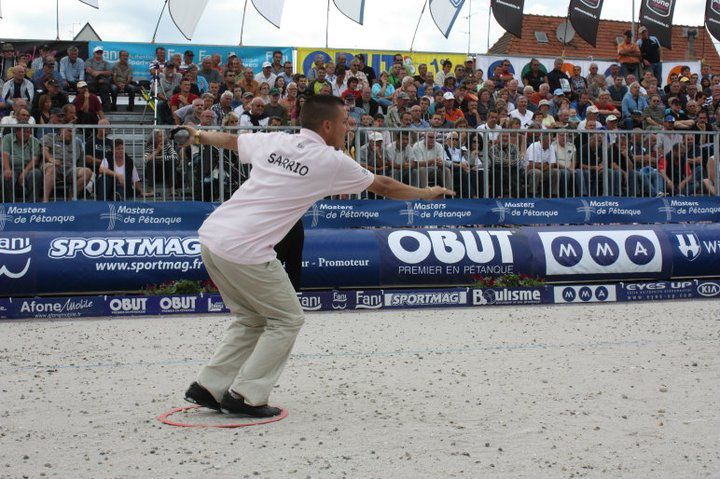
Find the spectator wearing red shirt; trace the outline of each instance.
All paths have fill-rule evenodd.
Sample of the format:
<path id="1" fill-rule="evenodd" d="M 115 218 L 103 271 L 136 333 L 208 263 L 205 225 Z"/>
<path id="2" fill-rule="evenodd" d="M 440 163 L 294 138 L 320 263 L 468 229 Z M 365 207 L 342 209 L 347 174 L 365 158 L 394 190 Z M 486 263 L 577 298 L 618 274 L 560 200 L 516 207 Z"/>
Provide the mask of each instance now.
<path id="1" fill-rule="evenodd" d="M 180 91 L 177 93 L 172 95 L 170 99 L 170 107 L 173 114 L 180 108 L 192 104 L 192 101 L 199 97 L 190 92 L 191 86 L 192 84 L 190 80 L 184 79 L 180 85 Z"/>
<path id="2" fill-rule="evenodd" d="M 84 81 L 79 81 L 77 84 L 78 93 L 73 101 L 73 105 L 75 105 L 77 113 L 77 124 L 89 124 L 96 125 L 100 119 L 104 119 L 105 118 L 101 101 L 98 96 L 89 91 L 87 83 Z"/>

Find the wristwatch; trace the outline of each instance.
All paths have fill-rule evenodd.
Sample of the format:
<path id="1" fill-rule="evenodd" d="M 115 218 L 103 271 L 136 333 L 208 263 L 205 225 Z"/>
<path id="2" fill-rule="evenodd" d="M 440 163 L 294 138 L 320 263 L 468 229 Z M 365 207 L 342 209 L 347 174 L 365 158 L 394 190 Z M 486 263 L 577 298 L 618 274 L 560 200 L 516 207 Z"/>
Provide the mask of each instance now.
<path id="1" fill-rule="evenodd" d="M 201 130 L 196 130 L 194 136 L 194 144 L 196 145 L 200 145 L 201 135 Z"/>

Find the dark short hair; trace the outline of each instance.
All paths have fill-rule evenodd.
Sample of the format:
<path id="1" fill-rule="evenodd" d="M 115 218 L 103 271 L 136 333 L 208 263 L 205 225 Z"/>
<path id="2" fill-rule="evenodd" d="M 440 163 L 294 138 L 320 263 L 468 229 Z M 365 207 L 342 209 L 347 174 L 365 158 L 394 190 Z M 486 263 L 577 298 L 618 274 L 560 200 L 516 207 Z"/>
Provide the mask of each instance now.
<path id="1" fill-rule="evenodd" d="M 323 121 L 328 120 L 335 120 L 344 105 L 343 101 L 339 98 L 331 95 L 314 95 L 305 102 L 300 113 L 300 123 L 302 128 L 306 128 L 314 131 L 318 131 Z"/>
<path id="2" fill-rule="evenodd" d="M 116 148 L 120 147 L 124 148 L 124 140 L 121 138 L 117 138 L 113 140 L 113 147 Z"/>

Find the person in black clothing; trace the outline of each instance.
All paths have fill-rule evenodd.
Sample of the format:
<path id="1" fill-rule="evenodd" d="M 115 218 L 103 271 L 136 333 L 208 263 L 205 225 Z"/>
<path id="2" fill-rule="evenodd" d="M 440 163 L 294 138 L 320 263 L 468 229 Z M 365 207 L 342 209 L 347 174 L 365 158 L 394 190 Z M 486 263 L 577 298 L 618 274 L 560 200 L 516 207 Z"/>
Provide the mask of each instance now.
<path id="1" fill-rule="evenodd" d="M 100 174 L 98 177 L 96 185 L 96 199 L 103 201 L 128 200 L 136 198 L 136 196 L 143 196 L 138 172 L 132 159 L 125 153 L 123 140 L 118 138 L 112 141 L 114 150 L 112 154 L 107 156 L 103 159 L 99 169 Z"/>
<path id="2" fill-rule="evenodd" d="M 303 227 L 302 219 L 297 221 L 291 229 L 281 241 L 274 248 L 277 253 L 277 257 L 280 262 L 284 264 L 288 276 L 296 292 L 300 292 L 301 286 L 302 254 L 304 243 L 304 227 Z"/>
<path id="3" fill-rule="evenodd" d="M 365 58 L 364 54 L 359 54 L 355 56 L 359 64 L 357 68 L 365 74 L 368 80 L 369 86 L 372 86 L 375 81 L 377 76 L 374 68 L 370 66 L 365 64 Z"/>
<path id="4" fill-rule="evenodd" d="M 550 87 L 550 91 L 554 92 L 557 89 L 561 89 L 567 93 L 570 91 L 570 87 L 569 78 L 566 73 L 562 71 L 562 67 L 564 62 L 562 58 L 557 58 L 554 62 L 554 69 L 547 74 L 547 82 Z"/>
<path id="5" fill-rule="evenodd" d="M 525 86 L 532 86 L 535 92 L 539 91 L 540 84 L 547 82 L 547 76 L 543 69 L 541 69 L 541 64 L 536 58 L 532 58 L 530 64 L 530 69 L 523 75 L 522 79 Z"/>
<path id="6" fill-rule="evenodd" d="M 645 71 L 650 70 L 658 82 L 658 88 L 662 87 L 662 72 L 661 47 L 658 39 L 654 36 L 650 36 L 648 30 L 645 26 L 641 26 L 639 30 L 640 38 L 637 42 L 637 44 L 640 48 L 642 61 Z"/>

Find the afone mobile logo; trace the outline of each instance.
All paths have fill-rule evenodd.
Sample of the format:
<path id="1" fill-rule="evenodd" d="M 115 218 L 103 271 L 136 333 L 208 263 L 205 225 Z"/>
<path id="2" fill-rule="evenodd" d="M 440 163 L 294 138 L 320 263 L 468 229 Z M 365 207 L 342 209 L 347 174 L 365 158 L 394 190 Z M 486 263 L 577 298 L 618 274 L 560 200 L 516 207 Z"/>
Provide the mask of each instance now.
<path id="1" fill-rule="evenodd" d="M 674 0 L 646 0 L 646 7 L 651 11 L 660 16 L 665 17 L 669 16 L 671 11 Z"/>
<path id="2" fill-rule="evenodd" d="M 510 239 L 513 233 L 509 231 L 484 231 L 480 230 L 452 231 L 445 230 L 431 231 L 423 231 L 401 230 L 394 231 L 388 235 L 388 245 L 393 255 L 399 260 L 407 264 L 417 264 L 423 262 L 432 255 L 438 262 L 446 264 L 456 264 L 466 258 L 477 264 L 486 264 L 498 259 L 504 264 L 513 264 L 513 254 Z"/>
<path id="3" fill-rule="evenodd" d="M 660 246 L 656 233 L 651 230 L 632 230 L 610 231 L 605 230 L 596 232 L 586 231 L 546 232 L 538 233 L 544 248 L 547 275 L 603 274 L 662 272 L 662 258 Z"/>
<path id="4" fill-rule="evenodd" d="M 686 233 L 682 234 L 676 234 L 675 237 L 677 241 L 677 246 L 683 257 L 690 261 L 693 261 L 699 257 L 701 253 L 701 247 L 699 239 L 697 235 L 693 233 Z"/>
<path id="5" fill-rule="evenodd" d="M 28 272 L 32 258 L 24 255 L 30 255 L 32 248 L 30 238 L 18 237 L 14 238 L 0 238 L 0 277 L 6 276 L 12 279 L 18 279 L 23 277 Z"/>

